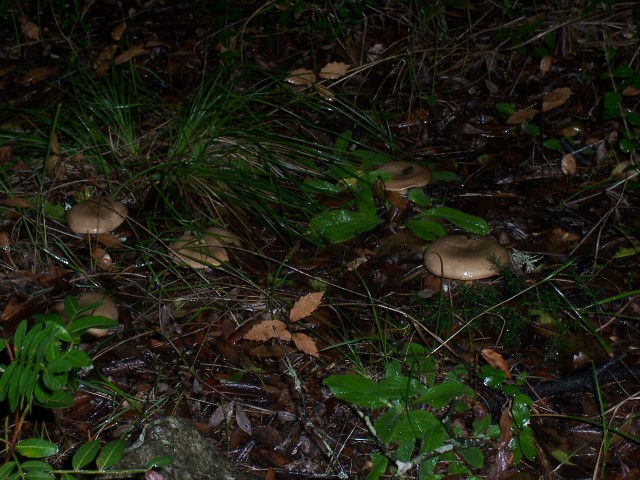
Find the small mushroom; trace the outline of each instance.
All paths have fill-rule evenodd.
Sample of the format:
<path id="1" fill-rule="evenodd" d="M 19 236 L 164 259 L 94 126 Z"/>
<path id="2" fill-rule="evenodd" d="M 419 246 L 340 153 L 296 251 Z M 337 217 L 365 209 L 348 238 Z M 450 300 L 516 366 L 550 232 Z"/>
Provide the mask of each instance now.
<path id="1" fill-rule="evenodd" d="M 217 227 L 211 227 L 206 230 L 204 235 L 199 239 L 190 234 L 183 235 L 170 244 L 169 248 L 172 253 L 172 258 L 175 263 L 181 266 L 187 266 L 196 269 L 201 269 L 218 266 L 223 262 L 229 262 L 229 257 L 224 245 L 228 245 L 241 246 L 240 238 L 231 232 L 225 229 Z"/>
<path id="2" fill-rule="evenodd" d="M 103 303 L 94 309 L 86 312 L 82 315 L 88 315 L 105 317 L 115 321 L 119 320 L 119 308 L 113 299 L 103 293 L 97 292 L 88 292 L 77 294 L 76 299 L 79 307 L 82 308 L 95 303 L 101 302 Z M 89 337 L 98 338 L 103 337 L 109 333 L 110 329 L 90 328 L 85 332 Z M 63 302 L 58 302 L 53 306 L 52 310 L 67 320 Z"/>
<path id="3" fill-rule="evenodd" d="M 409 189 L 423 187 L 431 181 L 431 174 L 428 169 L 416 163 L 405 161 L 391 161 L 377 168 L 378 171 L 386 172 L 390 174 L 390 179 L 385 182 L 385 187 L 387 191 L 397 192 L 402 195 L 406 194 Z"/>
<path id="4" fill-rule="evenodd" d="M 490 277 L 498 273 L 492 259 L 500 264 L 508 264 L 510 259 L 508 251 L 492 238 L 487 236 L 481 237 L 474 236 L 468 237 L 464 235 L 449 235 L 434 241 L 426 250 L 424 256 L 424 262 L 428 271 L 437 276 L 449 279 L 468 280 L 475 280 Z"/>
<path id="5" fill-rule="evenodd" d="M 68 225 L 71 231 L 82 234 L 97 234 L 110 232 L 119 226 L 124 220 L 128 213 L 128 209 L 124 204 L 112 200 L 106 197 L 101 197 L 97 198 L 92 198 L 84 202 L 77 204 L 68 211 L 66 216 Z"/>

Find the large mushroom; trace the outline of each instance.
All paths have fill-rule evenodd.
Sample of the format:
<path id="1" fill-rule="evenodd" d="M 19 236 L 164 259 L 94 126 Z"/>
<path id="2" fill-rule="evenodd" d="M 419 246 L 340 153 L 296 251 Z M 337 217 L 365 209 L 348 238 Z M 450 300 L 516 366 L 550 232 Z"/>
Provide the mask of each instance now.
<path id="1" fill-rule="evenodd" d="M 386 191 L 397 192 L 401 195 L 405 195 L 410 188 L 418 188 L 423 187 L 431 181 L 431 174 L 427 168 L 416 163 L 405 161 L 391 161 L 377 168 L 378 171 L 382 171 L 388 173 L 391 177 L 384 183 Z"/>
<path id="2" fill-rule="evenodd" d="M 491 237 L 483 236 L 449 235 L 434 241 L 426 250 L 424 254 L 424 262 L 428 271 L 436 276 L 449 279 L 469 280 L 483 279 L 498 274 L 495 263 L 505 265 L 509 263 L 510 259 L 508 251 Z"/>
<path id="3" fill-rule="evenodd" d="M 106 197 L 99 197 L 97 198 L 92 198 L 76 205 L 69 210 L 66 215 L 68 226 L 73 232 L 83 234 L 97 234 L 110 232 L 118 227 L 124 220 L 129 212 L 126 205 Z"/>
<path id="4" fill-rule="evenodd" d="M 173 262 L 180 266 L 187 266 L 196 269 L 201 269 L 218 266 L 223 262 L 229 262 L 229 257 L 228 253 L 224 246 L 227 245 L 240 246 L 241 244 L 239 237 L 233 233 L 225 229 L 218 227 L 209 227 L 201 238 L 197 238 L 190 234 L 185 234 L 181 236 L 169 245 Z"/>

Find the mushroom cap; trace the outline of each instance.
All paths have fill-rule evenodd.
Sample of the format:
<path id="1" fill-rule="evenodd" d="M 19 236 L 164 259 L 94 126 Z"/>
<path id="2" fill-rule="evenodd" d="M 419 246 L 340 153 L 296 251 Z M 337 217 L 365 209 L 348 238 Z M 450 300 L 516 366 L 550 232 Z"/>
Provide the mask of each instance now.
<path id="1" fill-rule="evenodd" d="M 208 227 L 205 232 L 205 237 L 208 242 L 208 239 L 216 239 L 223 245 L 229 245 L 237 247 L 241 247 L 242 243 L 240 237 L 234 233 L 224 228 L 218 227 Z"/>
<path id="2" fill-rule="evenodd" d="M 486 278 L 498 274 L 495 266 L 489 259 L 494 259 L 501 264 L 508 264 L 510 257 L 508 252 L 505 248 L 492 238 L 487 236 L 481 237 L 468 237 L 464 235 L 449 235 L 434 241 L 426 250 L 424 256 L 424 262 L 428 271 L 437 276 L 451 279 L 470 280 Z"/>
<path id="3" fill-rule="evenodd" d="M 173 262 L 181 266 L 187 266 L 196 269 L 203 269 L 212 266 L 217 266 L 229 260 L 229 256 L 222 243 L 215 236 L 204 236 L 199 239 L 190 234 L 186 234 L 181 236 L 169 245 Z"/>
<path id="4" fill-rule="evenodd" d="M 105 294 L 100 292 L 87 292 L 78 294 L 76 298 L 79 307 L 83 308 L 91 304 L 101 302 L 103 303 L 94 309 L 83 313 L 87 317 L 88 315 L 106 317 L 117 322 L 119 318 L 119 308 L 113 299 Z M 85 333 L 89 336 L 96 338 L 103 337 L 109 333 L 110 329 L 90 328 Z M 67 320 L 63 302 L 58 302 L 53 306 L 52 310 L 61 315 Z"/>
<path id="5" fill-rule="evenodd" d="M 385 182 L 385 186 L 386 190 L 405 194 L 409 188 L 418 188 L 427 185 L 431 180 L 431 173 L 427 168 L 413 162 L 403 161 L 391 161 L 377 168 L 377 170 L 389 173 L 391 178 Z"/>
<path id="6" fill-rule="evenodd" d="M 119 226 L 124 220 L 128 213 L 126 205 L 106 197 L 100 197 L 96 198 L 92 198 L 76 205 L 69 210 L 66 215 L 67 222 L 70 230 L 76 233 L 87 234 L 96 234 L 110 232 Z"/>

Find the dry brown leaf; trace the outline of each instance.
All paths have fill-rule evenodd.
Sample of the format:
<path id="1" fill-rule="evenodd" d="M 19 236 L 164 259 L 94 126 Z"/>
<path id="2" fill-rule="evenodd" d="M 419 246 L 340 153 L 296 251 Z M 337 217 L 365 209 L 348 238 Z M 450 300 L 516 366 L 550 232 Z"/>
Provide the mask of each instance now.
<path id="1" fill-rule="evenodd" d="M 326 65 L 321 69 L 319 73 L 319 77 L 323 79 L 333 80 L 338 79 L 344 76 L 348 70 L 349 67 L 350 66 L 342 62 L 331 62 Z"/>
<path id="2" fill-rule="evenodd" d="M 628 85 L 622 92 L 622 96 L 635 96 L 640 95 L 640 89 L 639 89 L 632 85 Z"/>
<path id="3" fill-rule="evenodd" d="M 240 404 L 236 403 L 235 416 L 237 425 L 241 430 L 251 436 L 252 427 L 251 429 L 251 423 L 249 419 L 244 410 Z"/>
<path id="4" fill-rule="evenodd" d="M 531 119 L 536 116 L 539 112 L 535 109 L 521 109 L 511 114 L 508 118 L 506 124 L 513 125 L 520 124 Z"/>
<path id="5" fill-rule="evenodd" d="M 291 334 L 287 329 L 285 323 L 279 320 L 264 320 L 253 326 L 243 337 L 245 340 L 262 341 L 266 341 L 273 338 L 277 338 L 283 341 L 291 341 Z"/>
<path id="6" fill-rule="evenodd" d="M 53 154 L 47 158 L 45 163 L 45 167 L 48 177 L 52 179 L 61 179 L 64 175 L 64 171 L 61 158 L 58 154 Z"/>
<path id="7" fill-rule="evenodd" d="M 24 35 L 31 40 L 40 41 L 42 37 L 39 29 L 28 17 L 23 15 L 19 19 L 21 26 L 21 30 Z"/>
<path id="8" fill-rule="evenodd" d="M 50 148 L 52 153 L 58 155 L 62 154 L 61 153 L 59 143 L 57 138 L 57 134 L 53 133 L 51 140 Z"/>
<path id="9" fill-rule="evenodd" d="M 97 268 L 103 271 L 111 271 L 113 265 L 113 261 L 111 257 L 103 248 L 97 247 L 92 250 L 91 255 L 92 258 L 95 262 Z"/>
<path id="10" fill-rule="evenodd" d="M 324 291 L 319 292 L 313 292 L 300 297 L 293 306 L 290 313 L 290 322 L 296 322 L 308 316 L 316 310 L 321 304 L 324 293 Z"/>
<path id="11" fill-rule="evenodd" d="M 6 206 L 12 208 L 21 208 L 26 209 L 32 207 L 29 203 L 23 199 L 19 197 L 14 197 L 10 198 L 0 200 L 0 205 Z"/>
<path id="12" fill-rule="evenodd" d="M 317 358 L 319 357 L 319 353 L 315 342 L 309 335 L 302 333 L 293 333 L 292 338 L 293 342 L 297 349 L 302 352 Z"/>
<path id="13" fill-rule="evenodd" d="M 550 55 L 546 55 L 541 59 L 540 64 L 540 71 L 542 75 L 545 75 L 550 69 L 552 65 L 552 59 Z"/>
<path id="14" fill-rule="evenodd" d="M 266 344 L 261 344 L 249 350 L 248 354 L 255 357 L 270 358 L 277 358 L 281 357 L 286 354 L 296 353 L 296 350 L 292 347 L 288 345 L 284 344 L 278 344 L 274 345 Z"/>
<path id="15" fill-rule="evenodd" d="M 317 77 L 313 71 L 306 69 L 297 69 L 289 72 L 290 76 L 285 79 L 285 81 L 293 85 L 300 86 L 310 86 L 317 81 Z"/>
<path id="16" fill-rule="evenodd" d="M 563 87 L 555 89 L 551 92 L 543 96 L 542 108 L 543 112 L 545 112 L 562 105 L 570 98 L 572 92 L 569 87 Z"/>
<path id="17" fill-rule="evenodd" d="M 481 351 L 482 356 L 489 365 L 504 372 L 507 380 L 511 379 L 510 369 L 507 363 L 501 355 L 495 351 L 488 348 L 486 348 Z"/>
<path id="18" fill-rule="evenodd" d="M 565 176 L 571 176 L 575 175 L 576 171 L 576 163 L 575 159 L 572 154 L 565 154 L 561 160 L 561 167 L 562 171 Z"/>
<path id="19" fill-rule="evenodd" d="M 114 60 L 114 64 L 117 65 L 124 63 L 138 56 L 146 54 L 147 50 L 141 45 L 138 45 L 131 48 L 116 56 Z"/>
<path id="20" fill-rule="evenodd" d="M 56 73 L 56 66 L 41 66 L 33 68 L 26 72 L 24 76 L 20 79 L 19 83 L 26 86 L 34 84 L 49 78 Z"/>
<path id="21" fill-rule="evenodd" d="M 314 83 L 313 86 L 316 92 L 322 96 L 324 100 L 331 102 L 335 101 L 335 97 L 332 91 L 327 87 L 319 83 Z"/>
<path id="22" fill-rule="evenodd" d="M 109 69 L 111 65 L 112 60 L 116 50 L 118 49 L 118 45 L 109 45 L 104 49 L 100 52 L 93 67 L 98 78 L 102 77 Z"/>
<path id="23" fill-rule="evenodd" d="M 120 40 L 126 29 L 126 22 L 122 20 L 111 32 L 111 36 L 113 40 L 118 41 Z"/>
<path id="24" fill-rule="evenodd" d="M 4 165 L 8 163 L 13 157 L 13 154 L 12 147 L 8 145 L 2 145 L 4 146 L 0 146 L 0 165 Z"/>

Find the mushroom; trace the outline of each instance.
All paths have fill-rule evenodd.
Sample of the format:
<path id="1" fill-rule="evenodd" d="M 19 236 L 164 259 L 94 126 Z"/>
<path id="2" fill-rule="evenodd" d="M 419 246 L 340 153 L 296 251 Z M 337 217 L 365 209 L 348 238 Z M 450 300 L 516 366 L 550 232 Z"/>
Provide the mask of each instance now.
<path id="1" fill-rule="evenodd" d="M 228 245 L 241 246 L 240 238 L 231 232 L 225 229 L 217 227 L 211 227 L 206 230 L 204 235 L 198 239 L 190 234 L 183 235 L 169 245 L 172 255 L 173 262 L 181 266 L 187 266 L 196 269 L 202 269 L 213 266 L 218 266 L 223 262 L 229 262 L 229 257 L 224 245 Z"/>
<path id="2" fill-rule="evenodd" d="M 119 308 L 113 299 L 103 293 L 97 292 L 80 293 L 76 298 L 79 307 L 83 308 L 89 305 L 101 302 L 95 309 L 84 312 L 82 316 L 99 316 L 108 318 L 115 321 L 119 320 Z M 84 333 L 94 338 L 99 338 L 108 334 L 111 329 L 90 328 Z M 63 302 L 58 302 L 53 306 L 52 310 L 60 315 L 67 321 L 68 321 Z"/>
<path id="3" fill-rule="evenodd" d="M 397 192 L 401 195 L 406 194 L 409 189 L 422 187 L 428 184 L 431 179 L 431 174 L 428 169 L 414 162 L 402 161 L 391 161 L 377 168 L 378 171 L 386 172 L 390 174 L 390 179 L 385 182 L 385 187 L 387 191 Z"/>
<path id="4" fill-rule="evenodd" d="M 449 235 L 434 241 L 426 250 L 424 254 L 424 262 L 428 271 L 437 276 L 449 279 L 472 280 L 485 278 L 498 274 L 496 267 L 492 260 L 500 264 L 507 264 L 510 259 L 508 251 L 491 237 L 485 236 L 484 237 L 459 235 Z"/>
<path id="5" fill-rule="evenodd" d="M 110 232 L 119 226 L 124 220 L 128 213 L 128 209 L 124 204 L 112 200 L 106 197 L 100 197 L 98 198 L 92 198 L 84 202 L 77 204 L 68 211 L 66 216 L 68 225 L 71 230 L 76 233 L 87 234 L 97 234 Z"/>

